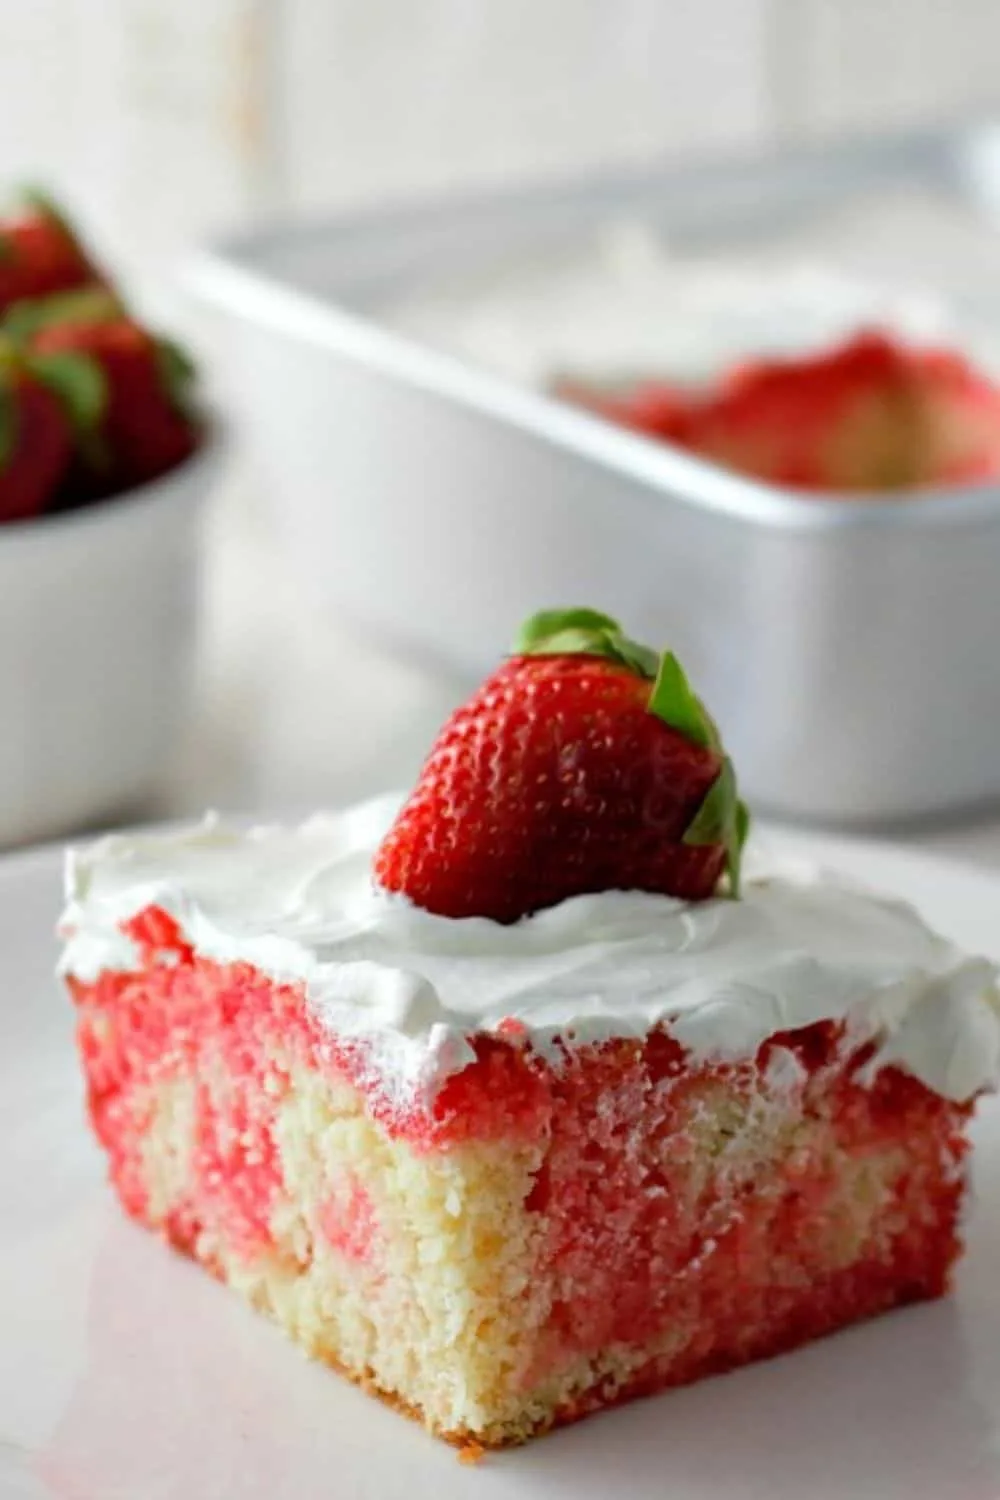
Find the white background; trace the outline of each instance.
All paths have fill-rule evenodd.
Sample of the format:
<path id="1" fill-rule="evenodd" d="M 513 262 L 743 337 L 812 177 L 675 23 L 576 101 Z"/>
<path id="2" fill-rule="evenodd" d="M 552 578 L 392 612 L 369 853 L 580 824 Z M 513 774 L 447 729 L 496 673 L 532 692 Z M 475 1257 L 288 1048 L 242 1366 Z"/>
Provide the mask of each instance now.
<path id="1" fill-rule="evenodd" d="M 634 0 L 0 0 L 0 178 L 41 177 L 64 189 L 116 252 L 148 269 L 164 265 L 192 239 L 253 213 L 371 201 L 405 192 L 539 174 L 593 164 L 933 120 L 1000 105 L 1000 7 L 995 0 Z"/>

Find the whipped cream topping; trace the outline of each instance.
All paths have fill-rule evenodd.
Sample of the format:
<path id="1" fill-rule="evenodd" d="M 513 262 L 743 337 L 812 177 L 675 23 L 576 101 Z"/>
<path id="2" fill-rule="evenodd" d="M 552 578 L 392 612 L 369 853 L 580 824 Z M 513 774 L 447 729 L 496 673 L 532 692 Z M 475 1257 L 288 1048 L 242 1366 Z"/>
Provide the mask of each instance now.
<path id="1" fill-rule="evenodd" d="M 718 899 L 694 904 L 639 892 L 610 892 L 575 898 L 514 925 L 436 917 L 371 887 L 370 859 L 398 804 L 387 797 L 292 827 L 243 829 L 209 818 L 194 828 L 151 835 L 113 836 L 68 856 L 62 971 L 88 982 L 106 969 L 138 968 L 139 956 L 118 925 L 151 903 L 170 911 L 203 957 L 250 962 L 279 981 L 303 981 L 309 1006 L 330 1034 L 364 1040 L 383 1086 L 399 1099 L 428 1098 L 474 1055 L 469 1038 L 512 1018 L 522 1023 L 534 1048 L 558 1060 L 566 1046 L 615 1036 L 640 1037 L 663 1021 L 695 1059 L 746 1059 L 773 1034 L 827 1019 L 844 1020 L 858 1040 L 876 1040 L 872 1071 L 890 1063 L 905 1068 L 942 1096 L 963 1101 L 995 1083 L 1000 1073 L 1000 997 L 994 965 L 964 955 L 931 931 L 911 907 L 807 866 L 749 870 L 743 900 Z"/>

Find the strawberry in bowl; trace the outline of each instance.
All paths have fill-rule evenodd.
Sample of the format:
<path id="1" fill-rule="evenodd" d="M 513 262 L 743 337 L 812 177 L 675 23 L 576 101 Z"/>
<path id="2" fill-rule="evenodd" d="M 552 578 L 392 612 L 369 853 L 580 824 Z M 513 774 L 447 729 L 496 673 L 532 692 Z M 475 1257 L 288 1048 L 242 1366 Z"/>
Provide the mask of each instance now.
<path id="1" fill-rule="evenodd" d="M 194 689 L 198 648 L 202 519 L 217 467 L 218 436 L 200 408 L 195 370 L 184 352 L 148 329 L 94 262 L 60 211 L 37 197 L 0 223 L 0 715 L 0 846 L 56 835 L 94 819 L 126 815 L 143 807 L 172 765 Z"/>
<path id="2" fill-rule="evenodd" d="M 36 193 L 24 196 L 20 208 L 0 221 L 0 360 L 7 371 L 6 426 L 0 425 L 0 522 L 30 519 L 121 495 L 171 472 L 194 454 L 204 435 L 194 363 L 180 346 L 150 329 L 93 259 L 65 215 L 46 197 Z"/>
<path id="3" fill-rule="evenodd" d="M 16 208 L 0 219 L 0 310 L 6 310 L 18 303 L 98 283 L 103 279 L 76 231 L 65 215 L 46 194 L 36 191 L 23 192 Z"/>
<path id="4" fill-rule="evenodd" d="M 200 428 L 195 391 L 195 366 L 177 343 L 154 334 L 124 307 L 116 295 L 100 287 L 20 305 L 7 319 L 7 330 L 37 368 L 76 407 L 79 442 L 73 488 L 77 500 L 112 495 L 155 478 L 182 463 L 197 446 Z"/>
<path id="5" fill-rule="evenodd" d="M 66 478 L 72 461 L 74 444 L 73 426 L 63 402 L 38 371 L 9 344 L 0 344 L 0 523 L 27 520 L 39 515 Z"/>

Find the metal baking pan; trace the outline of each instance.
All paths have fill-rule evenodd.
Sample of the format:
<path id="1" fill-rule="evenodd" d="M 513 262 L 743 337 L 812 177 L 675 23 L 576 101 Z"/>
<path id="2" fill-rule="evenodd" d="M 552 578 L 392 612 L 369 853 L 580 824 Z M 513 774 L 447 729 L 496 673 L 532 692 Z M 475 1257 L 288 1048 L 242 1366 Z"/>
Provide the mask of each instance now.
<path id="1" fill-rule="evenodd" d="M 748 794 L 760 809 L 788 816 L 836 822 L 885 822 L 967 807 L 1000 794 L 1000 492 L 989 486 L 881 499 L 804 499 L 733 475 L 622 430 L 393 332 L 379 323 L 379 309 L 402 291 L 502 256 L 567 242 L 618 216 L 647 218 L 694 242 L 720 246 L 912 180 L 976 217 L 986 236 L 1000 184 L 1000 131 L 983 124 L 973 129 L 702 166 L 651 170 L 249 232 L 200 255 L 188 274 L 197 296 L 224 315 L 228 369 L 241 422 L 269 485 L 274 514 L 304 588 L 399 647 L 477 675 L 496 660 L 519 617 L 547 603 L 586 602 L 621 616 L 632 633 L 675 648 L 721 722 Z"/>

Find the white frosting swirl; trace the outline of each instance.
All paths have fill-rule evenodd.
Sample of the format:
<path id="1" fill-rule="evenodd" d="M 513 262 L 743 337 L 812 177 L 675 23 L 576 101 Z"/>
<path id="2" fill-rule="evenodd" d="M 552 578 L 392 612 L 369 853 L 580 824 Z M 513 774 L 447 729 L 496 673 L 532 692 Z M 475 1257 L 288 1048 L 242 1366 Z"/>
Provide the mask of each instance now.
<path id="1" fill-rule="evenodd" d="M 118 924 L 153 902 L 172 912 L 200 953 L 224 961 L 247 960 L 277 979 L 302 980 L 315 1015 L 334 1035 L 365 1038 L 385 1086 L 400 1097 L 428 1096 L 473 1056 L 469 1038 L 512 1017 L 524 1024 L 534 1047 L 558 1057 L 564 1045 L 615 1036 L 639 1037 L 663 1021 L 696 1059 L 748 1058 L 767 1037 L 826 1019 L 847 1021 L 853 1036 L 879 1043 L 872 1066 L 899 1064 L 943 1096 L 962 1101 L 993 1085 L 1000 1074 L 1000 998 L 994 965 L 965 956 L 930 930 L 911 907 L 809 867 L 750 874 L 743 899 L 690 904 L 649 894 L 619 891 L 575 898 L 512 926 L 436 917 L 372 889 L 369 862 L 398 802 L 382 798 L 338 815 L 317 816 L 299 827 L 241 830 L 209 818 L 193 829 L 149 835 L 113 836 L 68 857 L 62 970 L 88 981 L 105 968 L 132 969 L 139 958 Z"/>

